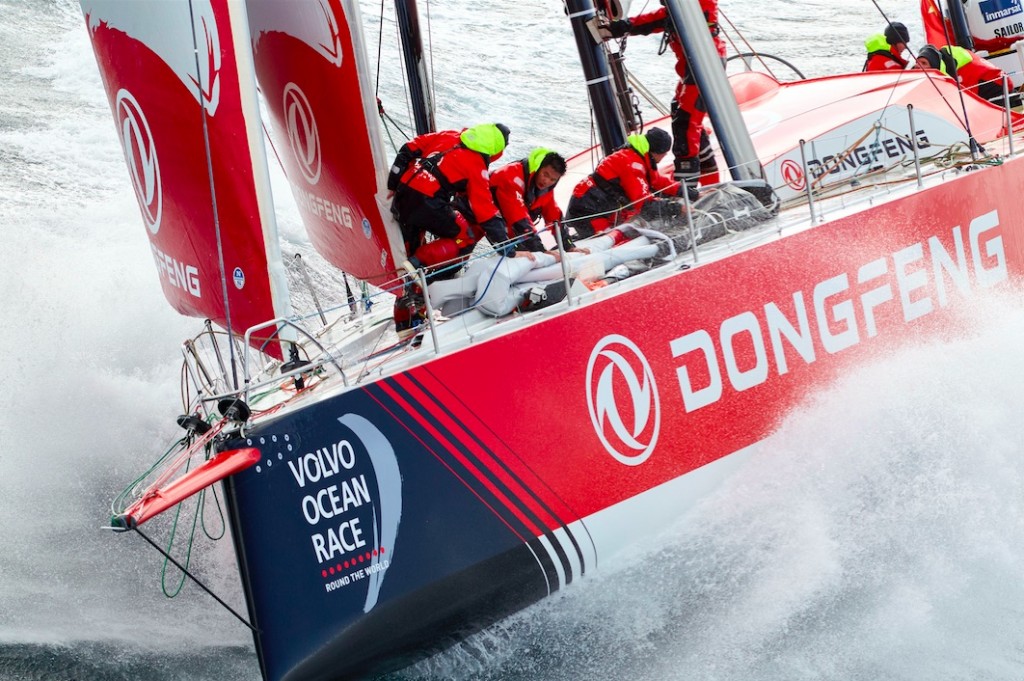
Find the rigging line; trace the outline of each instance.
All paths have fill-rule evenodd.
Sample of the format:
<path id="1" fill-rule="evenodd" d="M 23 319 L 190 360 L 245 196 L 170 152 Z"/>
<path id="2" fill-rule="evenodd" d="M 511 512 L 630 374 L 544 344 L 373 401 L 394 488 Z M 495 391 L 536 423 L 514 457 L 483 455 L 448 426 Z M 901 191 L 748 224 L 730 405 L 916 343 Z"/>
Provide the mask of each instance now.
<path id="1" fill-rule="evenodd" d="M 427 0 L 427 26 L 428 48 L 429 61 L 430 67 L 429 71 L 430 91 L 430 98 L 431 117 L 436 120 L 436 109 L 434 92 L 436 94 L 435 72 L 433 58 L 433 42 L 432 29 L 431 10 L 430 0 Z"/>
<path id="2" fill-rule="evenodd" d="M 401 82 L 405 97 L 406 114 L 408 122 L 416 120 L 412 109 L 412 99 L 410 81 L 411 75 L 406 68 L 406 59 L 398 58 L 400 70 L 402 74 Z M 400 53 L 402 49 L 402 40 L 399 26 L 396 19 L 395 30 L 395 35 L 394 39 Z"/>
<path id="3" fill-rule="evenodd" d="M 186 575 L 182 574 L 180 581 L 176 588 L 172 589 L 172 593 L 168 593 L 167 578 L 167 568 L 168 560 L 166 556 L 161 573 L 161 584 L 164 595 L 169 598 L 173 598 L 179 595 L 185 583 Z M 176 508 L 170 536 L 168 540 L 168 552 L 173 545 L 178 527 L 178 523 L 182 512 L 183 504 L 179 503 Z M 197 511 L 193 518 L 193 522 L 188 544 L 185 561 L 186 568 L 190 563 L 192 551 L 194 544 L 194 540 L 196 525 L 199 515 L 197 506 Z M 203 495 L 201 490 L 198 496 L 199 504 L 202 504 Z"/>
<path id="4" fill-rule="evenodd" d="M 375 85 L 374 96 L 378 105 L 378 113 L 383 123 L 383 128 L 388 137 L 388 140 L 394 149 L 398 148 L 393 139 L 388 123 L 392 125 L 408 139 L 409 137 L 400 126 L 385 111 L 380 98 L 380 83 L 382 60 L 383 38 L 383 28 L 384 0 L 381 0 L 381 6 L 378 25 L 378 46 Z"/>
<path id="5" fill-rule="evenodd" d="M 875 128 L 876 138 L 880 133 L 882 115 L 886 109 L 892 102 L 896 89 L 907 73 L 908 69 L 903 69 L 899 71 L 897 83 L 889 90 L 885 106 L 880 109 L 878 118 L 875 120 L 880 128 Z M 879 5 L 877 0 L 871 0 L 883 19 L 887 27 L 892 25 L 891 21 L 884 11 Z M 819 185 L 819 190 L 822 186 L 826 175 L 823 172 L 818 181 Z M 909 46 L 905 46 L 908 52 L 916 61 L 916 56 Z M 844 158 L 852 152 L 853 146 L 844 153 Z M 865 139 L 871 132 L 870 131 L 856 143 L 858 144 Z M 956 112 L 950 107 L 951 112 L 956 118 Z M 916 135 L 914 130 L 909 131 L 911 136 Z M 856 178 L 857 171 L 853 174 Z"/>
<path id="6" fill-rule="evenodd" d="M 224 250 L 221 235 L 216 191 L 211 154 L 211 149 L 205 101 L 203 95 L 202 71 L 200 67 L 198 39 L 196 32 L 195 18 L 193 0 L 189 0 L 189 9 L 192 31 L 196 73 L 196 82 L 198 89 L 204 144 L 205 149 L 214 226 L 225 316 L 226 329 L 229 336 L 229 351 L 233 385 L 238 390 L 238 379 L 233 340 L 234 336 L 231 319 L 231 312 L 228 297 L 228 285 L 225 268 Z"/>
<path id="7" fill-rule="evenodd" d="M 759 51 L 753 47 L 742 32 L 737 29 L 721 8 L 719 8 L 718 13 L 719 17 L 724 20 L 729 26 L 731 32 L 724 32 L 726 39 L 732 47 L 736 54 L 741 54 L 742 50 L 737 47 L 736 43 L 731 34 L 735 33 L 746 47 L 748 52 L 753 55 L 767 72 L 771 76 L 777 80 L 779 80 L 766 61 L 761 56 Z"/>
<path id="8" fill-rule="evenodd" d="M 977 160 L 977 150 L 979 146 L 972 133 L 962 89 L 959 75 L 956 73 L 951 75 L 956 84 L 962 111 L 963 111 L 965 129 L 968 135 L 972 160 Z M 943 32 L 947 48 L 951 45 L 947 23 L 944 17 L 940 17 L 942 20 Z M 956 61 L 952 54 L 952 50 L 950 50 L 949 55 L 954 62 Z M 877 7 L 877 0 L 873 0 L 874 1 Z M 940 49 L 940 60 L 941 58 L 941 47 Z"/>
<path id="9" fill-rule="evenodd" d="M 380 75 L 382 58 L 383 26 L 384 0 L 381 0 L 381 4 L 378 35 L 378 49 L 376 70 L 375 93 L 375 98 L 379 98 Z"/>
<path id="10" fill-rule="evenodd" d="M 170 562 L 174 565 L 225 608 L 254 633 L 260 633 L 258 629 L 250 623 L 218 596 L 193 574 L 186 569 L 168 553 L 165 551 L 136 526 L 135 530 L 139 535 L 159 552 Z"/>
<path id="11" fill-rule="evenodd" d="M 945 102 L 950 111 L 964 127 L 969 139 L 969 146 L 973 160 L 977 160 L 977 151 L 980 146 L 975 139 L 972 132 L 959 76 L 952 74 L 947 74 L 953 79 L 956 85 L 963 116 L 962 119 L 949 101 L 939 93 L 940 98 Z M 884 11 L 880 6 L 877 0 L 872 0 L 872 2 L 888 26 L 893 24 Z M 944 16 L 940 16 L 945 40 L 947 46 L 951 45 L 947 24 Z M 927 74 L 929 81 L 938 93 L 938 88 L 932 80 L 932 76 Z M 907 46 L 908 51 L 916 61 L 917 55 Z M 941 47 L 939 48 L 941 60 Z"/>
<path id="12" fill-rule="evenodd" d="M 289 179 L 287 170 L 272 138 L 265 122 L 261 120 L 261 124 L 267 141 L 272 150 L 286 180 Z"/>

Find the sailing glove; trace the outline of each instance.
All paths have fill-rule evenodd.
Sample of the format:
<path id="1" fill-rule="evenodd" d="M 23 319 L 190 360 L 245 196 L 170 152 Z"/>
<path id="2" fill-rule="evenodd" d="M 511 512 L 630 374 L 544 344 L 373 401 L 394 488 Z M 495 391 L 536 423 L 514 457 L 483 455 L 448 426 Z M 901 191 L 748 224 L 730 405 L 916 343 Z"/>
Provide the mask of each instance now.
<path id="1" fill-rule="evenodd" d="M 620 38 L 628 34 L 632 30 L 632 25 L 628 19 L 611 21 L 608 25 L 608 30 L 612 38 Z"/>

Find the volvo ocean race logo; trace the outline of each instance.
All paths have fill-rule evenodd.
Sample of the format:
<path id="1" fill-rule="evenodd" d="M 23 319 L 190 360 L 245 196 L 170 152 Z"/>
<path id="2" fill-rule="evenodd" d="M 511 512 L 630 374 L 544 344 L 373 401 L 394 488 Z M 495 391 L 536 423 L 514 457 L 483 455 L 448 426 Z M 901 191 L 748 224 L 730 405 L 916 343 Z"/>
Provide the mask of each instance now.
<path id="1" fill-rule="evenodd" d="M 160 228 L 162 213 L 162 190 L 159 165 L 155 143 L 149 124 L 140 106 L 134 96 L 122 88 L 117 94 L 115 105 L 115 114 L 121 136 L 121 141 L 131 179 L 145 222 L 151 234 L 156 235 Z"/>
<path id="2" fill-rule="evenodd" d="M 283 111 L 290 144 L 303 176 L 309 184 L 316 184 L 320 178 L 322 160 L 320 143 L 316 121 L 310 104 L 306 96 L 298 86 L 291 82 L 286 85 L 283 94 Z"/>
<path id="3" fill-rule="evenodd" d="M 291 526 L 277 531 L 296 532 L 294 547 L 305 546 L 295 557 L 317 571 L 324 592 L 355 603 L 366 613 L 376 605 L 397 539 L 403 511 L 402 478 L 394 448 L 381 430 L 365 417 L 350 412 L 336 419 L 342 429 L 335 430 L 329 417 L 317 442 L 302 451 L 294 445 L 299 441 L 288 433 L 265 435 L 248 440 L 249 446 L 260 446 L 267 454 L 267 459 L 254 467 L 256 474 L 269 474 L 284 467 L 293 493 L 290 513 L 283 511 L 289 504 L 279 504 L 272 512 L 277 519 L 290 518 Z"/>
<path id="4" fill-rule="evenodd" d="M 660 404 L 652 370 L 638 347 L 631 340 L 619 335 L 608 335 L 595 346 L 588 361 L 586 387 L 589 411 L 595 431 L 609 453 L 621 463 L 632 466 L 642 464 L 653 452 L 660 428 Z"/>

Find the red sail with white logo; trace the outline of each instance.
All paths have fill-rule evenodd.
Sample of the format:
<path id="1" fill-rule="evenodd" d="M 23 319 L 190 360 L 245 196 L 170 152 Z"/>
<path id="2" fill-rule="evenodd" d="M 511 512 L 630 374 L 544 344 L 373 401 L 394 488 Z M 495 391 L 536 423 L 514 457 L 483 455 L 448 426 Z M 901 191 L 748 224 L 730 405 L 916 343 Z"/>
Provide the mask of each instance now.
<path id="1" fill-rule="evenodd" d="M 237 332 L 289 313 L 289 304 L 269 185 L 244 7 L 239 1 L 219 0 L 192 3 L 175 0 L 124 2 L 81 0 L 91 39 L 150 241 L 165 296 L 179 313 L 208 318 Z"/>
<path id="2" fill-rule="evenodd" d="M 372 91 L 360 32 L 358 5 L 347 0 L 297 0 L 290 2 L 247 0 L 257 76 L 268 107 L 278 148 L 304 223 L 314 246 L 328 261 L 357 278 L 378 284 L 392 278 L 397 263 L 404 259 L 404 246 L 398 229 L 385 205 L 386 158 L 379 127 L 376 102 Z"/>

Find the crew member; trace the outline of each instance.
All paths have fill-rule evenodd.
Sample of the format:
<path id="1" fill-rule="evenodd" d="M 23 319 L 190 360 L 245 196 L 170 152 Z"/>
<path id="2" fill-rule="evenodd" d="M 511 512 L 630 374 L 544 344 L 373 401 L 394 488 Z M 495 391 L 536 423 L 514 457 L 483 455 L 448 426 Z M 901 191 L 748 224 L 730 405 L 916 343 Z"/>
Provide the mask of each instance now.
<path id="1" fill-rule="evenodd" d="M 862 70 L 866 72 L 871 71 L 878 71 L 901 70 L 906 69 L 909 63 L 903 56 L 909 41 L 909 31 L 903 23 L 897 22 L 891 22 L 885 29 L 883 33 L 870 36 L 865 42 L 867 53 L 867 58 Z"/>
<path id="2" fill-rule="evenodd" d="M 718 167 L 704 124 L 706 108 L 688 64 L 681 41 L 675 32 L 663 1 L 663 6 L 651 12 L 641 14 L 629 19 L 612 21 L 606 29 L 610 37 L 619 38 L 628 34 L 647 35 L 657 32 L 664 32 L 666 41 L 676 57 L 675 70 L 680 78 L 671 107 L 672 131 L 675 142 L 673 147 L 675 179 L 686 184 L 691 190 L 691 197 L 695 198 L 695 189 L 698 184 L 713 184 L 719 181 Z M 700 6 L 703 11 L 707 25 L 723 63 L 726 53 L 726 47 L 718 27 L 718 0 L 700 0 Z"/>
<path id="3" fill-rule="evenodd" d="M 553 229 L 561 222 L 563 214 L 555 199 L 554 188 L 566 170 L 566 161 L 560 154 L 545 148 L 535 148 L 526 158 L 507 164 L 491 174 L 490 182 L 496 203 L 508 227 L 508 239 L 518 238 L 517 247 L 519 251 L 540 252 L 547 250 L 534 227 L 537 220 L 543 217 L 546 228 Z"/>
<path id="4" fill-rule="evenodd" d="M 658 165 L 672 146 L 672 137 L 661 128 L 653 128 L 643 135 L 630 135 L 625 146 L 601 160 L 592 174 L 578 183 L 575 187 L 567 209 L 567 222 L 571 222 L 579 238 L 586 238 L 628 221 L 639 214 L 649 218 L 678 216 L 681 212 L 680 204 L 668 197 L 675 197 L 685 190 L 682 184 L 670 180 L 657 171 Z M 563 225 L 563 242 L 570 248 L 567 232 Z"/>
<path id="5" fill-rule="evenodd" d="M 491 161 L 501 155 L 507 143 L 509 131 L 504 125 L 488 123 L 457 131 L 445 131 L 418 136 L 401 148 L 391 168 L 387 185 L 395 193 L 391 211 L 400 225 L 407 252 L 423 263 L 435 264 L 469 254 L 483 231 L 496 246 L 506 241 L 507 227 L 493 201 L 489 185 L 488 168 Z M 394 306 L 395 329 L 401 339 L 415 335 L 424 318 L 424 309 L 418 283 L 407 281 Z M 514 255 L 514 248 L 504 244 L 499 251 L 505 255 Z M 438 238 L 425 244 L 427 232 Z M 454 276 L 454 269 L 448 269 L 440 276 Z M 415 266 L 406 260 L 406 269 L 415 270 Z"/>
<path id="6" fill-rule="evenodd" d="M 918 68 L 930 68 L 937 69 L 959 81 L 961 87 L 991 102 L 1004 106 L 1003 89 L 1004 72 L 992 63 L 973 52 L 958 46 L 945 46 L 941 48 L 926 44 L 919 52 L 917 62 Z M 1013 81 L 1006 78 L 1008 91 L 1013 91 L 1015 87 Z M 1015 92 L 1011 99 L 1011 105 L 1015 105 L 1015 101 L 1019 103 L 1019 95 Z"/>
<path id="7" fill-rule="evenodd" d="M 395 191 L 392 210 L 401 228 L 407 251 L 426 264 L 435 264 L 470 252 L 482 234 L 486 234 L 492 243 L 499 245 L 507 239 L 507 227 L 494 203 L 489 184 L 488 165 L 499 157 L 507 144 L 508 128 L 503 125 L 487 123 L 460 131 L 445 131 L 418 136 L 402 147 L 394 161 L 387 185 Z M 427 244 L 423 243 L 426 232 L 438 238 Z"/>

